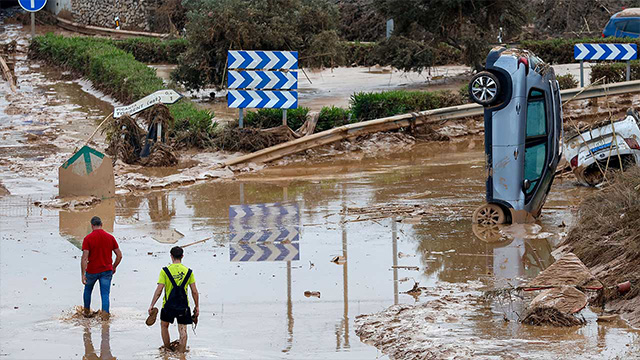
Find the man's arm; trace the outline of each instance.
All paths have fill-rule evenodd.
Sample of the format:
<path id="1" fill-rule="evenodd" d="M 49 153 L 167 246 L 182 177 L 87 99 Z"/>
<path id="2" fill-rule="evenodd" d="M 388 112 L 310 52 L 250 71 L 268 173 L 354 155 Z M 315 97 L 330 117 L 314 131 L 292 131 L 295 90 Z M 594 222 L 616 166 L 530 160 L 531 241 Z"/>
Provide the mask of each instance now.
<path id="1" fill-rule="evenodd" d="M 89 250 L 83 250 L 83 253 L 81 259 L 81 280 L 83 284 L 86 284 L 87 280 L 86 279 L 86 269 L 88 264 Z"/>
<path id="2" fill-rule="evenodd" d="M 155 291 L 153 296 L 152 301 L 148 310 L 149 315 L 151 315 L 151 312 L 157 301 L 161 295 L 165 285 L 163 284 L 157 284 L 157 287 Z"/>
<path id="3" fill-rule="evenodd" d="M 115 275 L 117 266 L 118 266 L 122 259 L 122 253 L 119 248 L 117 248 L 112 251 L 116 254 L 116 258 L 113 264 L 113 275 L 114 273 Z"/>
<path id="4" fill-rule="evenodd" d="M 199 295 L 195 282 L 191 284 L 190 285 L 191 291 L 194 302 L 194 310 L 193 315 L 197 317 L 199 314 Z"/>

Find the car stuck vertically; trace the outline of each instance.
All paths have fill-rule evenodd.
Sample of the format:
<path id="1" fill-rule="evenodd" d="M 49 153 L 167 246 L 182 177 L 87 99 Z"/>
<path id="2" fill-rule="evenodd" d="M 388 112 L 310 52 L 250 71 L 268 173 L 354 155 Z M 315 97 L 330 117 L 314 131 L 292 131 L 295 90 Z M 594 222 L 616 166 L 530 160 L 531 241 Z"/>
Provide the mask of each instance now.
<path id="1" fill-rule="evenodd" d="M 562 136 L 562 108 L 559 86 L 552 68 L 529 51 L 499 47 L 491 50 L 486 60 L 485 70 L 475 75 L 469 83 L 469 94 L 473 101 L 484 106 L 485 146 L 487 176 L 486 187 L 486 202 L 473 213 L 473 223 L 491 224 L 531 222 L 539 216 L 554 178 L 556 169 L 562 150 L 560 143 Z"/>

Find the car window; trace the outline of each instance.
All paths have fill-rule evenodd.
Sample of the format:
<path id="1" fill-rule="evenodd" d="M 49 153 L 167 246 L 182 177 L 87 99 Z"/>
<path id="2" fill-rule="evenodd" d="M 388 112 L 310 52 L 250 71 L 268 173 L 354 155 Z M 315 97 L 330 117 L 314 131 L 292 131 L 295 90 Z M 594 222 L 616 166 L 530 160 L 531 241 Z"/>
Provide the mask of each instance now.
<path id="1" fill-rule="evenodd" d="M 524 178 L 530 181 L 531 183 L 530 187 L 526 191 L 527 195 L 531 194 L 535 188 L 543 172 L 545 165 L 547 143 L 544 143 L 525 148 Z"/>
<path id="2" fill-rule="evenodd" d="M 640 34 L 640 21 L 629 21 L 628 20 L 627 25 L 624 29 L 625 32 L 630 33 L 636 34 Z"/>
<path id="3" fill-rule="evenodd" d="M 544 94 L 540 91 L 534 89 L 530 93 L 527 106 L 526 131 L 526 138 L 531 137 L 545 135 L 547 132 L 547 125 L 544 98 Z"/>
<path id="4" fill-rule="evenodd" d="M 627 23 L 627 21 L 619 21 L 614 24 L 616 29 L 616 30 L 623 31 L 624 31 L 625 26 Z"/>

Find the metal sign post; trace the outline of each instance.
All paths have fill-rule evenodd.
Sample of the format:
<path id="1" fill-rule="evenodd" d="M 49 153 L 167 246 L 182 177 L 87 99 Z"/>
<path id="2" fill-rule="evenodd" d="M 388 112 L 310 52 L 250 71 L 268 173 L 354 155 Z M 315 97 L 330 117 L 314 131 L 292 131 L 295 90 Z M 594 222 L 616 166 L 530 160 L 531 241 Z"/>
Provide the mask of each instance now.
<path id="1" fill-rule="evenodd" d="M 20 6 L 25 10 L 31 13 L 30 15 L 31 23 L 31 38 L 35 37 L 35 13 L 43 8 L 46 4 L 46 0 L 19 0 Z"/>
<path id="2" fill-rule="evenodd" d="M 583 61 L 588 60 L 625 61 L 627 62 L 626 77 L 626 81 L 630 81 L 630 60 L 634 60 L 637 59 L 637 44 L 632 44 L 628 43 L 624 44 L 595 44 L 582 43 L 574 45 L 574 60 L 580 60 L 580 83 L 581 87 L 584 87 Z"/>
<path id="3" fill-rule="evenodd" d="M 229 90 L 227 96 L 228 108 L 239 108 L 239 128 L 243 127 L 243 108 L 266 108 L 283 109 L 283 125 L 286 125 L 286 109 L 293 109 L 298 107 L 298 94 L 296 90 L 298 85 L 297 71 L 290 71 L 298 68 L 298 53 L 293 51 L 246 51 L 230 50 L 228 54 L 227 68 L 228 66 L 227 86 Z"/>

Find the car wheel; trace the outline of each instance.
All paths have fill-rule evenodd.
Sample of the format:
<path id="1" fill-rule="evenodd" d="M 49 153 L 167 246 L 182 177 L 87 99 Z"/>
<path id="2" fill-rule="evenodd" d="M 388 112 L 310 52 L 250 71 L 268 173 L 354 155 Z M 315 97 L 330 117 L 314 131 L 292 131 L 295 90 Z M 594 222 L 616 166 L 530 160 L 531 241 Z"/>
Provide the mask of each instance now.
<path id="1" fill-rule="evenodd" d="M 499 206 L 495 204 L 484 204 L 477 209 L 473 214 L 473 224 L 493 225 L 504 224 L 506 221 L 506 217 L 503 209 Z"/>
<path id="2" fill-rule="evenodd" d="M 481 105 L 486 106 L 494 104 L 497 100 L 500 90 L 500 84 L 498 78 L 493 74 L 486 71 L 482 71 L 474 76 L 471 80 L 469 86 L 469 93 L 471 100 Z"/>

